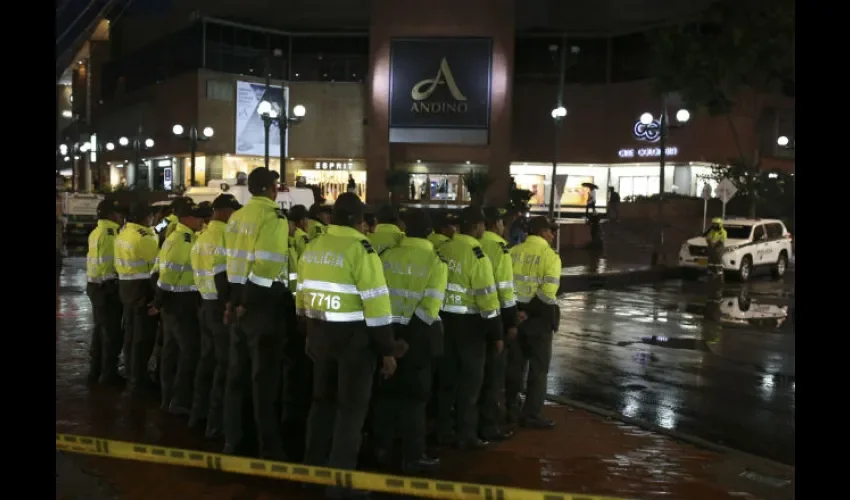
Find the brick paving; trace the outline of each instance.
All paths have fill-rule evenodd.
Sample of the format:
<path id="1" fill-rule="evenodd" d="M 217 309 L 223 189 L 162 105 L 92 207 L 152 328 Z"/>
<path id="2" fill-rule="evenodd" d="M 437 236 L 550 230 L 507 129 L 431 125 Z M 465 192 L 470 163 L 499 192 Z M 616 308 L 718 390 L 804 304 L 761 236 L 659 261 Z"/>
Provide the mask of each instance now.
<path id="1" fill-rule="evenodd" d="M 716 499 L 740 497 L 725 490 L 710 470 L 721 469 L 727 457 L 569 407 L 552 405 L 545 409 L 546 415 L 557 422 L 557 429 L 548 431 L 520 430 L 514 439 L 480 452 L 434 451 L 444 461 L 439 478 L 526 488 L 636 498 Z M 136 399 L 118 390 L 102 387 L 90 389 L 85 384 L 90 308 L 78 276 L 71 272 L 63 278 L 57 341 L 57 431 L 112 439 L 219 452 L 223 443 L 204 441 L 201 431 L 189 430 L 184 419 L 166 415 L 159 411 L 156 398 Z M 68 459 L 87 475 L 98 479 L 119 499 L 228 499 L 233 500 L 319 498 L 318 494 L 288 482 L 194 469 L 105 458 L 67 455 Z M 57 467 L 57 498 L 101 498 L 93 493 L 62 494 L 66 484 Z"/>

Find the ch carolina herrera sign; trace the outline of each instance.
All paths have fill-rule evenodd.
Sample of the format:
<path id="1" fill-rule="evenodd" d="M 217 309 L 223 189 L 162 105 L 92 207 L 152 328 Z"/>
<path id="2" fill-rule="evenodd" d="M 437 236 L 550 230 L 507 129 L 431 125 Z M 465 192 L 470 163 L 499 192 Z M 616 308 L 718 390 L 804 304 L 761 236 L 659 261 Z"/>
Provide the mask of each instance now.
<path id="1" fill-rule="evenodd" d="M 391 40 L 390 100 L 390 128 L 467 129 L 488 129 L 490 114 L 492 57 L 492 40 L 488 38 L 405 38 Z"/>

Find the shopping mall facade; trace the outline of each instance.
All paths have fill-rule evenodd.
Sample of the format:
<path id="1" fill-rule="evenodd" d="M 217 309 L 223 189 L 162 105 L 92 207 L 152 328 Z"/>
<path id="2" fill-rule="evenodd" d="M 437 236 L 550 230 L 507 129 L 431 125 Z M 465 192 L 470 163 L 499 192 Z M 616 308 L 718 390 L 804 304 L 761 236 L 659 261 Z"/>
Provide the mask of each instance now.
<path id="1" fill-rule="evenodd" d="M 264 128 L 256 106 L 265 98 L 290 111 L 297 103 L 306 107 L 306 117 L 282 133 L 274 123 L 270 130 L 271 168 L 280 170 L 282 145 L 286 181 L 320 185 L 330 200 L 345 189 L 350 175 L 369 204 L 388 200 L 387 173 L 395 170 L 411 174 L 401 199 L 426 204 L 462 204 L 470 199 L 462 177 L 468 173 L 487 173 L 487 202 L 505 203 L 511 180 L 534 193 L 534 204 L 548 203 L 554 156 L 557 149 L 555 187 L 562 205 L 583 205 L 587 195 L 582 183 L 614 187 L 623 197 L 658 193 L 660 171 L 656 124 L 639 127 L 639 117 L 647 111 L 658 117 L 662 100 L 651 88 L 645 32 L 580 34 L 570 31 L 523 32 L 510 0 L 434 0 L 426 5 L 406 0 L 371 0 L 366 16 L 344 24 L 358 28 L 330 33 L 327 28 L 293 30 L 266 22 L 234 22 L 220 10 L 216 16 L 184 16 L 163 22 L 154 36 L 148 19 L 130 19 L 103 40 L 91 41 L 57 90 L 60 123 L 71 108 L 75 120 L 86 116 L 100 148 L 92 167 L 94 185 L 146 185 L 153 189 L 170 189 L 189 184 L 189 141 L 173 136 L 173 124 L 215 130 L 212 139 L 197 144 L 195 175 L 199 185 L 216 178 L 231 178 L 264 164 Z M 712 166 L 757 150 L 764 168 L 792 169 L 792 157 L 776 145 L 776 136 L 793 134 L 793 99 L 745 96 L 731 117 L 712 117 L 695 108 L 687 125 L 670 131 L 666 147 L 665 191 L 698 196 Z M 570 48 L 562 102 L 569 113 L 556 128 L 550 113 L 557 104 L 558 52 L 562 46 Z M 152 148 L 106 150 L 103 145 L 123 137 L 155 140 Z M 598 205 L 606 202 L 605 188 L 599 190 Z M 271 74 L 269 91 L 262 75 Z M 85 162 L 73 162 L 81 173 Z"/>

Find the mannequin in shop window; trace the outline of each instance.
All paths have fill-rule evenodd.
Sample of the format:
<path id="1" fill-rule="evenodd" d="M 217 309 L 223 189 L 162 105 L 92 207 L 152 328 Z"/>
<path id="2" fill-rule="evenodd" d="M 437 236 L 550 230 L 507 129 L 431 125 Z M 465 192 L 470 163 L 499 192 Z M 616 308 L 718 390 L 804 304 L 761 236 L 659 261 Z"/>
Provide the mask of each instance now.
<path id="1" fill-rule="evenodd" d="M 351 173 L 348 177 L 347 188 L 347 192 L 354 193 L 356 194 L 357 188 L 356 183 Z"/>

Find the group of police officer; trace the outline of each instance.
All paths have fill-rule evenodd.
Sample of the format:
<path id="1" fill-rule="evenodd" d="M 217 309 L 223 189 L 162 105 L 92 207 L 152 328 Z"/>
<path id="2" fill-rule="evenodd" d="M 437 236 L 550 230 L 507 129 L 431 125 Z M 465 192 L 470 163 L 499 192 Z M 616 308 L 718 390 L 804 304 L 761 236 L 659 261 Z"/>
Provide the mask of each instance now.
<path id="1" fill-rule="evenodd" d="M 355 193 L 342 193 L 331 208 L 294 206 L 286 213 L 277 207 L 278 174 L 258 167 L 247 177 L 252 199 L 242 208 L 231 195 L 222 194 L 210 204 L 195 205 L 189 198 L 176 199 L 159 235 L 151 226 L 150 208 L 140 202 L 125 211 L 116 200 L 106 200 L 98 207 L 99 223 L 90 236 L 87 263 L 88 289 L 95 316 L 89 377 L 92 382 L 120 382 L 119 357 L 123 348 L 129 390 L 149 389 L 148 358 L 157 358 L 162 409 L 174 415 L 188 415 L 190 427 L 205 423 L 207 438 L 224 437 L 226 453 L 245 453 L 244 414 L 252 413 L 261 458 L 296 461 L 355 470 L 365 428 L 379 463 L 389 466 L 399 454 L 404 472 L 422 472 L 440 463 L 426 455 L 426 426 L 429 402 L 433 399 L 438 443 L 465 449 L 481 449 L 491 441 L 511 438 L 511 427 L 551 428 L 554 422 L 541 416 L 553 338 L 560 316 L 555 299 L 561 272 L 560 257 L 551 249 L 557 228 L 543 216 L 530 219 L 528 239 L 510 249 L 503 238 L 505 210 L 464 208 L 457 219 L 443 213 L 433 221 L 420 208 L 399 212 L 387 205 L 371 218 Z M 332 496 L 359 494 L 353 491 L 330 489 Z M 154 355 L 159 330 L 162 345 Z"/>

